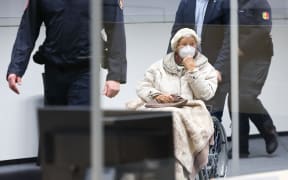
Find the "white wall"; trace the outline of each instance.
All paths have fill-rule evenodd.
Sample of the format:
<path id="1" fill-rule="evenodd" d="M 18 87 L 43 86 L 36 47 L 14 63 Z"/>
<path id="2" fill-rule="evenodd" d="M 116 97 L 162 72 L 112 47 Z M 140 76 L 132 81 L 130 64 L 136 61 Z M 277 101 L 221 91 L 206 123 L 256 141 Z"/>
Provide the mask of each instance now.
<path id="1" fill-rule="evenodd" d="M 42 84 L 41 75 L 43 67 L 31 62 L 24 77 L 20 95 L 13 94 L 9 89 L 5 79 L 7 67 L 10 60 L 12 46 L 15 38 L 20 16 L 25 5 L 25 0 L 0 0 L 0 60 L 0 125 L 0 161 L 5 160 L 37 156 L 38 139 L 36 113 L 36 107 L 42 106 Z M 127 10 L 125 18 L 130 23 L 126 24 L 127 46 L 128 70 L 128 84 L 122 85 L 120 94 L 116 98 L 110 99 L 102 96 L 102 107 L 105 109 L 124 109 L 124 104 L 129 100 L 136 98 L 135 89 L 137 81 L 143 78 L 144 72 L 150 64 L 164 56 L 167 48 L 173 18 L 178 0 L 164 0 L 154 1 L 126 0 L 125 3 Z M 288 85 L 286 78 L 288 75 L 286 58 L 288 53 L 286 50 L 288 26 L 287 22 L 279 20 L 275 20 L 273 30 L 273 39 L 275 47 L 275 53 L 268 78 L 261 97 L 263 103 L 271 114 L 279 131 L 288 131 L 288 125 L 285 120 L 288 116 L 287 106 L 288 98 L 285 94 L 288 90 Z M 287 13 L 283 7 L 287 7 L 286 1 L 274 0 L 275 12 L 275 18 L 280 18 L 287 17 Z M 229 136 L 230 132 L 229 125 L 230 121 L 226 110 L 224 117 L 224 124 Z M 44 33 L 42 29 L 37 45 L 43 40 Z M 102 82 L 104 82 L 105 70 L 102 73 Z M 169 23 L 155 23 L 164 21 Z M 256 133 L 255 129 L 252 129 L 252 133 Z M 154 23 L 149 23 L 152 19 Z"/>
<path id="2" fill-rule="evenodd" d="M 34 63 L 30 63 L 26 74 L 23 79 L 23 83 L 20 88 L 21 94 L 17 95 L 8 88 L 6 80 L 6 72 L 10 59 L 12 46 L 15 38 L 17 27 L 0 27 L 0 34 L 1 40 L 0 47 L 1 51 L 0 72 L 0 85 L 1 83 L 0 99 L 0 160 L 11 159 L 21 157 L 31 157 L 36 155 L 38 143 L 37 140 L 38 139 L 36 115 L 36 107 L 42 102 L 42 91 L 41 76 L 39 75 L 43 69 Z"/>

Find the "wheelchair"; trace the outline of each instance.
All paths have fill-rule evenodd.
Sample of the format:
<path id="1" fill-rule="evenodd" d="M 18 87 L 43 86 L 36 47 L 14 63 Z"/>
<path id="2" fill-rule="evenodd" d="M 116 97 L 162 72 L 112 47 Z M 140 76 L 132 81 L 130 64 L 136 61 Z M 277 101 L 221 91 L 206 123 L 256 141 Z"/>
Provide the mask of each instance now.
<path id="1" fill-rule="evenodd" d="M 212 116 L 214 127 L 214 144 L 209 147 L 208 163 L 198 174 L 196 177 L 196 180 L 208 180 L 214 178 L 225 177 L 226 175 L 228 164 L 228 143 L 226 133 L 224 128 L 222 124 L 216 117 Z M 172 159 L 152 160 L 131 164 L 123 165 L 117 169 L 116 176 L 116 180 L 131 180 L 129 179 L 136 180 L 161 180 L 163 179 L 168 180 L 172 180 L 176 179 L 172 176 L 174 169 L 174 160 Z"/>
<path id="2" fill-rule="evenodd" d="M 209 149 L 208 163 L 207 164 L 198 174 L 198 175 L 195 180 L 208 180 L 212 178 L 214 178 L 225 177 L 227 172 L 228 162 L 228 143 L 226 133 L 224 128 L 222 124 L 216 117 L 212 116 L 213 121 L 214 125 L 214 145 L 211 145 Z"/>

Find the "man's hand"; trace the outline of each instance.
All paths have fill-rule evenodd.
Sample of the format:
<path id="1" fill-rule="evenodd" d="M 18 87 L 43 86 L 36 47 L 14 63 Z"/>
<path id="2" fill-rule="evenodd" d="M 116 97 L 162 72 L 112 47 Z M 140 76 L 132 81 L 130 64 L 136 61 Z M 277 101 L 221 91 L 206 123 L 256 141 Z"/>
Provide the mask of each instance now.
<path id="1" fill-rule="evenodd" d="M 105 86 L 103 91 L 104 95 L 111 98 L 117 95 L 120 90 L 120 83 L 116 81 L 110 80 L 109 80 L 105 82 Z"/>
<path id="2" fill-rule="evenodd" d="M 20 94 L 19 90 L 17 86 L 20 85 L 21 85 L 22 81 L 21 77 L 20 77 L 15 74 L 9 74 L 7 79 L 9 86 L 9 88 L 17 94 Z"/>
<path id="3" fill-rule="evenodd" d="M 238 55 L 239 57 L 244 56 L 244 53 L 239 47 L 238 51 Z"/>
<path id="4" fill-rule="evenodd" d="M 220 71 L 216 70 L 217 77 L 218 83 L 221 83 L 222 81 L 222 76 Z"/>
<path id="5" fill-rule="evenodd" d="M 168 94 L 161 94 L 155 97 L 155 98 L 158 103 L 172 103 L 174 101 L 174 97 Z"/>

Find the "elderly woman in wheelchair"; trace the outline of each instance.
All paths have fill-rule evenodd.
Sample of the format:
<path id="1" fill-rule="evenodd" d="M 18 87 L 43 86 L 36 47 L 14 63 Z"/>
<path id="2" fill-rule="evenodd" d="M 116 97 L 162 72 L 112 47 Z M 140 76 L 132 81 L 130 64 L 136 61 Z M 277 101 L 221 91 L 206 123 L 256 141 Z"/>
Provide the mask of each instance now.
<path id="1" fill-rule="evenodd" d="M 197 50 L 200 40 L 193 29 L 183 28 L 178 31 L 171 40 L 171 47 L 173 51 L 165 56 L 159 61 L 151 65 L 146 72 L 143 80 L 139 82 L 136 90 L 139 99 L 126 104 L 129 109 L 165 111 L 173 111 L 173 124 L 176 167 L 175 175 L 177 180 L 190 179 L 194 179 L 196 175 L 208 162 L 209 145 L 213 144 L 213 138 L 214 128 L 212 118 L 203 101 L 208 100 L 214 96 L 217 88 L 217 76 L 216 71 L 205 56 Z"/>

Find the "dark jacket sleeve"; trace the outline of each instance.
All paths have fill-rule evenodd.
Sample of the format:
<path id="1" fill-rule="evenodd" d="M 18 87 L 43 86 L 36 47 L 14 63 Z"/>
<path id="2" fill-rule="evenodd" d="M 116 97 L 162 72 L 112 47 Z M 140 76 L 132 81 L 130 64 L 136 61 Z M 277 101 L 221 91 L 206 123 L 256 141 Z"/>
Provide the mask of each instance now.
<path id="1" fill-rule="evenodd" d="M 41 13 L 40 8 L 38 4 L 38 0 L 30 0 L 29 3 L 24 11 L 17 34 L 14 44 L 11 57 L 11 61 L 9 65 L 6 78 L 7 78 L 9 74 L 13 73 L 21 77 L 23 76 L 26 70 L 27 66 L 29 62 L 30 56 L 35 44 L 36 39 L 37 40 L 42 22 Z"/>
<path id="2" fill-rule="evenodd" d="M 228 76 L 231 74 L 229 72 L 230 68 L 230 5 L 229 0 L 224 0 L 222 6 L 223 12 L 223 24 L 225 29 L 224 32 L 224 37 L 221 49 L 220 50 L 216 60 L 214 64 L 213 65 L 215 68 L 216 69 L 220 71 L 223 75 Z"/>
<path id="3" fill-rule="evenodd" d="M 121 9 L 117 0 L 105 0 L 104 3 L 103 15 L 104 21 L 104 28 L 107 35 L 107 41 L 106 46 L 108 50 L 107 55 L 107 64 L 108 72 L 106 80 L 112 80 L 117 81 L 121 83 L 126 83 L 127 70 L 126 47 L 126 41 L 124 24 L 123 9 Z"/>

